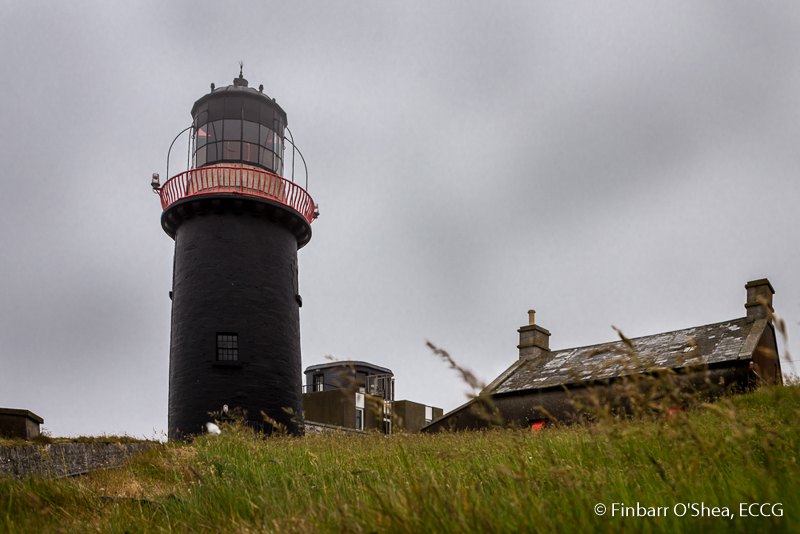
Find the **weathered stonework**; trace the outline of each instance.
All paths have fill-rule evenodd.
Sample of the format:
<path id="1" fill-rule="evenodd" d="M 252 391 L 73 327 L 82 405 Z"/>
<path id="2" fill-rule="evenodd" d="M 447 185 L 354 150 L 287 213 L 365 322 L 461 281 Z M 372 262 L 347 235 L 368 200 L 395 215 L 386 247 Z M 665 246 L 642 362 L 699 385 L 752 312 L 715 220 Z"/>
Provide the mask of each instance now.
<path id="1" fill-rule="evenodd" d="M 0 476 L 9 476 L 20 478 L 30 475 L 39 475 L 53 477 L 64 477 L 87 473 L 95 470 L 119 467 L 128 457 L 160 445 L 150 442 L 141 443 L 75 443 L 35 444 L 12 447 L 0 447 Z"/>

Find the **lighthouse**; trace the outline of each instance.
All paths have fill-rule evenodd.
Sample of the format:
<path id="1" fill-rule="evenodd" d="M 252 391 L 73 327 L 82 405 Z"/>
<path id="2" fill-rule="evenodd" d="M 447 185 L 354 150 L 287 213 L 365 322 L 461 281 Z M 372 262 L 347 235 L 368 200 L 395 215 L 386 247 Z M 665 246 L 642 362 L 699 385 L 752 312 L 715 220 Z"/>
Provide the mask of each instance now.
<path id="1" fill-rule="evenodd" d="M 271 432 L 273 420 L 295 434 L 302 434 L 302 380 L 299 311 L 302 301 L 298 288 L 298 252 L 311 238 L 311 223 L 316 215 L 315 204 L 305 189 L 284 173 L 284 146 L 288 142 L 297 153 L 290 136 L 287 140 L 287 114 L 261 87 L 252 89 L 241 73 L 229 86 L 216 88 L 196 101 L 191 110 L 188 170 L 171 177 L 161 186 L 155 174 L 152 186 L 160 196 L 162 208 L 161 227 L 175 242 L 172 288 L 168 423 L 170 440 L 202 432 L 212 413 L 227 405 L 247 412 L 247 425 Z"/>

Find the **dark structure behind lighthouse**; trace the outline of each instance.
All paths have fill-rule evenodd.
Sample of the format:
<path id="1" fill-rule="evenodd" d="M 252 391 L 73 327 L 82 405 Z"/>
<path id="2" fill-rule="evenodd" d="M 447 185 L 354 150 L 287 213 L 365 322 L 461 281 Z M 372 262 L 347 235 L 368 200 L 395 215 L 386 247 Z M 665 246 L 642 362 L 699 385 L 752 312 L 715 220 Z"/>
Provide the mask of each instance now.
<path id="1" fill-rule="evenodd" d="M 302 432 L 301 364 L 297 252 L 311 237 L 310 224 L 315 215 L 314 202 L 302 187 L 283 177 L 284 133 L 288 119 L 282 108 L 261 90 L 252 89 L 241 74 L 231 86 L 216 88 L 195 102 L 192 111 L 191 169 L 169 179 L 162 188 L 155 183 L 164 210 L 160 221 L 166 233 L 175 240 L 172 298 L 169 393 L 169 432 L 171 439 L 201 432 L 211 413 L 220 411 L 223 405 L 245 409 L 251 426 L 264 426 L 262 411 L 297 435 Z"/>

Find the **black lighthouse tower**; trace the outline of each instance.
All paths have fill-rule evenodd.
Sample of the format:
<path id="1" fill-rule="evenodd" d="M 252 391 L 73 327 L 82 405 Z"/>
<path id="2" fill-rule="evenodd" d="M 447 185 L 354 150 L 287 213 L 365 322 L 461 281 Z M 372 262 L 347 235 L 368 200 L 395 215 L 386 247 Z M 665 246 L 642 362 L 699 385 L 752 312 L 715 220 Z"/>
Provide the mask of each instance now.
<path id="1" fill-rule="evenodd" d="M 249 425 L 260 427 L 265 424 L 261 411 L 296 434 L 302 433 L 301 363 L 297 251 L 311 240 L 310 224 L 315 217 L 315 206 L 308 193 L 291 179 L 284 178 L 284 148 L 287 117 L 283 109 L 260 89 L 250 88 L 241 73 L 230 86 L 215 88 L 195 102 L 191 112 L 190 169 L 172 177 L 161 188 L 155 175 L 153 186 L 160 196 L 163 210 L 160 225 L 175 242 L 172 295 L 168 425 L 170 438 L 199 433 L 210 419 L 209 413 L 220 411 L 224 405 L 246 409 Z"/>

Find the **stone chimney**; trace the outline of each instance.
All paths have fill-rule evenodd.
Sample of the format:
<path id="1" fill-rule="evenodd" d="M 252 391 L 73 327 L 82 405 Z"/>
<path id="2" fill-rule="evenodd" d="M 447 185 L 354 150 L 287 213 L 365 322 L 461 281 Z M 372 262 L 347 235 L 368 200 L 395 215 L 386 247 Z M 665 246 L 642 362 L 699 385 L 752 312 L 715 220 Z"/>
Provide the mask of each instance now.
<path id="1" fill-rule="evenodd" d="M 775 292 L 767 278 L 748 282 L 745 286 L 747 293 L 747 300 L 745 306 L 747 313 L 747 322 L 753 322 L 754 320 L 768 318 L 768 315 L 774 311 L 772 306 L 773 296 Z M 768 307 L 769 313 L 767 311 Z"/>
<path id="2" fill-rule="evenodd" d="M 532 359 L 537 357 L 544 353 L 549 352 L 549 342 L 550 332 L 547 330 L 535 324 L 535 310 L 528 310 L 529 320 L 529 324 L 520 328 L 518 331 L 520 335 L 520 342 L 518 346 L 520 359 Z"/>

